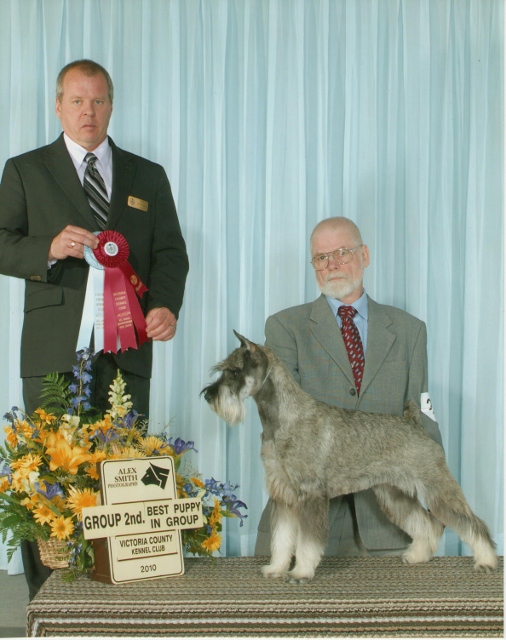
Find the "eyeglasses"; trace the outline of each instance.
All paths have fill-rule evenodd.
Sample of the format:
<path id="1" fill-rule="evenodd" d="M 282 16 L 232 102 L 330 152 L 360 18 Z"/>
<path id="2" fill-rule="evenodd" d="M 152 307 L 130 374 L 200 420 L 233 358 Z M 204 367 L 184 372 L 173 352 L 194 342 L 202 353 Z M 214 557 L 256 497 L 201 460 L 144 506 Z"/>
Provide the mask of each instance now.
<path id="1" fill-rule="evenodd" d="M 360 244 L 352 249 L 344 248 L 340 248 L 328 253 L 320 254 L 313 256 L 311 263 L 316 271 L 327 269 L 330 257 L 338 264 L 347 264 L 352 260 L 354 252 L 364 245 Z"/>

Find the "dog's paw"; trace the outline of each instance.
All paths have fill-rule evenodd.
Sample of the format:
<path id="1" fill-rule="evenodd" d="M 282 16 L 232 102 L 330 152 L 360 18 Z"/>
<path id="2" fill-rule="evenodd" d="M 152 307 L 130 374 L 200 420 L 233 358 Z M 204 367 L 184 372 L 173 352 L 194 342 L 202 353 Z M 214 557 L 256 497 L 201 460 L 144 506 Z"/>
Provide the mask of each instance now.
<path id="1" fill-rule="evenodd" d="M 286 570 L 283 570 L 278 567 L 271 565 L 266 565 L 261 568 L 261 572 L 264 577 L 269 578 L 286 578 Z"/>
<path id="2" fill-rule="evenodd" d="M 413 543 L 402 555 L 402 561 L 407 564 L 418 564 L 425 563 L 429 562 L 433 554 L 427 545 L 418 543 L 419 544 Z"/>
<path id="3" fill-rule="evenodd" d="M 497 558 L 493 558 L 495 559 L 490 559 L 486 562 L 482 561 L 476 561 L 474 564 L 474 570 L 483 572 L 488 573 L 494 571 L 497 567 Z"/>
<path id="4" fill-rule="evenodd" d="M 420 564 L 429 562 L 432 556 L 429 554 L 423 554 L 406 551 L 402 556 L 402 561 L 406 564 Z"/>
<path id="5" fill-rule="evenodd" d="M 284 580 L 290 584 L 304 584 L 308 583 L 313 579 L 305 577 L 297 578 L 294 577 L 289 574 L 287 574 Z"/>
<path id="6" fill-rule="evenodd" d="M 477 545 L 473 550 L 474 552 L 474 569 L 477 571 L 482 571 L 489 573 L 497 568 L 497 556 L 495 551 L 491 545 L 482 543 Z"/>
<path id="7" fill-rule="evenodd" d="M 304 584 L 310 582 L 314 577 L 314 572 L 311 574 L 307 572 L 297 571 L 295 567 L 293 570 L 288 572 L 285 577 L 286 581 L 292 584 Z"/>
<path id="8" fill-rule="evenodd" d="M 474 570 L 478 572 L 486 573 L 487 574 L 492 572 L 495 568 L 496 567 L 492 567 L 475 563 L 474 566 Z"/>

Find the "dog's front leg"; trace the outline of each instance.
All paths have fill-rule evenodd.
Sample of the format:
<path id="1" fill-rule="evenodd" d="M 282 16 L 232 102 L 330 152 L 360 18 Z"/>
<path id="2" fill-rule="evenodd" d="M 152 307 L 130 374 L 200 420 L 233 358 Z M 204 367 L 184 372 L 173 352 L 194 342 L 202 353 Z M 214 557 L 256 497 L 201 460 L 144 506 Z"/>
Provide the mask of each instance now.
<path id="1" fill-rule="evenodd" d="M 297 526 L 298 522 L 295 509 L 283 503 L 272 500 L 271 507 L 271 563 L 262 568 L 262 572 L 265 577 L 285 577 L 289 568 L 295 549 L 297 534 Z"/>
<path id="2" fill-rule="evenodd" d="M 296 583 L 308 582 L 313 579 L 317 567 L 324 552 L 328 537 L 328 519 L 329 501 L 327 497 L 321 497 L 311 496 L 298 504 L 297 512 L 298 520 L 298 532 L 295 551 L 296 561 L 294 568 L 288 574 L 289 582 Z"/>

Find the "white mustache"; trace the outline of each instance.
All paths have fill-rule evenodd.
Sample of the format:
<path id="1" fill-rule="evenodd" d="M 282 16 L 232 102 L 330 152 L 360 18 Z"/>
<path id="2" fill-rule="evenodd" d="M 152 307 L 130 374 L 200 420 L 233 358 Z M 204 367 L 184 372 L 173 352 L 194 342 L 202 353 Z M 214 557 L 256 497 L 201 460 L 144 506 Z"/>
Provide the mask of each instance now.
<path id="1" fill-rule="evenodd" d="M 324 280 L 324 284 L 338 278 L 343 279 L 345 279 L 351 282 L 351 277 L 347 274 L 334 271 L 325 276 Z"/>

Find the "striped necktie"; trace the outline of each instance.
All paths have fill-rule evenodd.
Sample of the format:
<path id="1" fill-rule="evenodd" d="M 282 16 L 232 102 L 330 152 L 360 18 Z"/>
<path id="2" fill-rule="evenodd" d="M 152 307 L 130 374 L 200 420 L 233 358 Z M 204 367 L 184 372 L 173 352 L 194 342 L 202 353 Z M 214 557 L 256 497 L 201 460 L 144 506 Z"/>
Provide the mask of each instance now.
<path id="1" fill-rule="evenodd" d="M 353 306 L 339 306 L 338 314 L 341 318 L 342 322 L 341 330 L 344 342 L 348 353 L 348 357 L 352 368 L 357 393 L 360 394 L 360 389 L 365 365 L 363 347 L 359 332 L 352 318 L 356 315 L 357 311 Z"/>
<path id="2" fill-rule="evenodd" d="M 94 212 L 96 221 L 100 229 L 105 229 L 107 223 L 107 219 L 109 211 L 109 201 L 105 184 L 103 179 L 96 167 L 97 156 L 92 153 L 87 153 L 85 157 L 87 164 L 84 176 L 84 181 L 83 185 L 90 205 Z"/>

